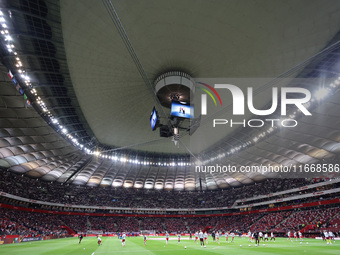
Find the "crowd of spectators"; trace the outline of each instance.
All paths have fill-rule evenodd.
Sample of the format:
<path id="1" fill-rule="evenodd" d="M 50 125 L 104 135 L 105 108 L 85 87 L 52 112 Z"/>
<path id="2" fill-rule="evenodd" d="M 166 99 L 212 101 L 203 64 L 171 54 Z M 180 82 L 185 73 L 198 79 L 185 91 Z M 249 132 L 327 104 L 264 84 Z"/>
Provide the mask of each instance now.
<path id="1" fill-rule="evenodd" d="M 259 231 L 267 231 L 268 229 L 272 229 L 276 226 L 283 221 L 293 213 L 290 211 L 282 211 L 280 212 L 267 214 L 261 218 L 252 225 L 250 229 L 252 231 L 256 230 Z"/>
<path id="2" fill-rule="evenodd" d="M 56 235 L 60 236 L 64 235 L 68 232 L 61 228 L 62 223 L 59 217 L 55 215 L 49 214 L 45 214 L 31 213 L 14 210 L 11 210 L 0 208 L 0 235 L 11 235 L 32 236 L 30 237 L 39 236 L 45 236 Z"/>
<path id="3" fill-rule="evenodd" d="M 322 230 L 328 229 L 334 232 L 339 231 L 340 227 L 340 213 L 333 212 L 329 212 L 328 218 L 330 218 L 330 220 L 328 222 L 324 220 L 325 224 L 321 227 L 321 231 Z M 339 210 L 337 207 L 335 210 Z M 333 216 L 334 215 L 336 216 Z"/>
<path id="4" fill-rule="evenodd" d="M 0 235 L 18 234 L 23 236 L 52 235 L 65 235 L 66 231 L 59 226 L 67 226 L 76 232 L 85 232 L 89 230 L 101 230 L 105 232 L 137 232 L 141 230 L 153 230 L 159 232 L 194 232 L 200 229 L 207 227 L 215 231 L 241 231 L 246 232 L 250 229 L 254 231 L 267 231 L 284 232 L 291 229 L 302 228 L 307 224 L 314 224 L 318 230 L 331 229 L 335 232 L 340 230 L 340 208 L 333 208 L 260 213 L 223 217 L 165 217 L 152 218 L 146 217 L 107 217 L 76 215 L 65 215 L 45 214 L 5 209 L 0 209 Z M 56 182 L 45 182 L 39 179 L 34 179 L 1 170 L 0 191 L 30 199 L 63 204 L 140 208 L 209 208 L 224 207 L 233 205 L 237 199 L 249 198 L 304 186 L 316 182 L 312 179 L 269 179 L 260 183 L 214 191 L 197 191 L 193 192 L 181 191 L 152 190 L 127 188 L 111 188 L 80 186 L 69 185 Z M 94 209 L 70 208 L 67 210 L 91 213 Z M 326 198 L 335 196 L 331 194 L 323 197 L 306 198 L 303 202 Z M 60 210 L 59 206 L 46 206 L 48 210 Z M 282 203 L 282 205 L 293 205 L 301 200 Z M 28 207 L 30 203 L 20 202 L 19 206 Z M 301 191 L 301 194 L 309 191 Z"/>
<path id="5" fill-rule="evenodd" d="M 218 230 L 226 228 L 227 231 L 239 230 L 242 231 L 248 231 L 249 227 L 257 221 L 262 215 L 263 214 L 257 213 L 256 214 L 242 215 L 235 216 L 231 217 L 222 217 L 218 220 L 218 224 L 214 226 L 214 228 L 213 229 L 217 231 Z"/>
<path id="6" fill-rule="evenodd" d="M 249 231 L 272 231 L 276 233 L 287 233 L 287 231 L 295 231 L 300 230 L 309 225 L 316 226 L 312 231 L 318 232 L 323 229 L 332 229 L 333 232 L 338 232 L 340 228 L 338 224 L 340 220 L 340 207 L 325 207 L 316 209 L 312 208 L 304 210 L 299 209 L 288 211 L 284 211 L 249 214 L 245 215 L 200 217 L 159 217 L 155 218 L 145 217 L 106 217 L 79 215 L 67 215 L 45 214 L 6 209 L 0 209 L 0 235 L 6 235 L 13 234 L 37 236 L 38 235 L 63 235 L 67 233 L 60 226 L 66 226 L 76 232 L 81 232 L 85 233 L 90 230 L 98 230 L 111 233 L 118 232 L 139 232 L 143 230 L 152 230 L 158 233 L 163 233 L 167 230 L 170 234 L 179 232 L 186 233 L 202 230 L 208 228 L 212 231 L 231 231 L 245 233 Z"/>
<path id="7" fill-rule="evenodd" d="M 305 179 L 269 179 L 265 181 L 245 186 L 230 188 L 222 190 L 210 191 L 193 191 L 195 192 L 181 191 L 151 190 L 144 189 L 124 188 L 106 188 L 100 187 L 78 186 L 53 182 L 45 182 L 38 179 L 34 179 L 2 170 L 1 172 L 0 191 L 26 198 L 55 203 L 78 205 L 107 206 L 114 207 L 143 208 L 211 208 L 232 206 L 237 199 L 247 198 L 299 187 L 313 183 L 315 180 Z"/>
<path id="8" fill-rule="evenodd" d="M 282 199 L 291 197 L 296 196 L 302 196 L 306 194 L 310 194 L 312 193 L 325 191 L 327 190 L 340 188 L 340 182 L 336 182 L 328 185 L 325 185 L 317 187 L 301 190 L 284 194 L 274 195 L 276 196 L 270 196 L 262 198 L 256 200 L 256 203 L 269 201 L 278 199 Z M 245 205 L 254 203 L 254 199 L 249 201 L 240 202 L 237 204 L 241 205 Z M 329 194 L 332 196 L 334 196 L 334 194 Z"/>
<path id="9" fill-rule="evenodd" d="M 334 217 L 338 217 L 340 213 L 340 207 L 334 207 L 336 208 L 331 208 L 311 210 L 301 210 L 288 214 L 286 214 L 283 220 L 273 228 L 276 231 L 281 232 L 285 232 L 292 229 L 297 229 L 295 228 L 301 229 L 309 225 L 311 226 L 311 231 L 317 231 L 323 228 L 327 228 L 331 225 L 330 221 L 334 221 Z M 339 231 L 339 229 L 336 230 Z"/>

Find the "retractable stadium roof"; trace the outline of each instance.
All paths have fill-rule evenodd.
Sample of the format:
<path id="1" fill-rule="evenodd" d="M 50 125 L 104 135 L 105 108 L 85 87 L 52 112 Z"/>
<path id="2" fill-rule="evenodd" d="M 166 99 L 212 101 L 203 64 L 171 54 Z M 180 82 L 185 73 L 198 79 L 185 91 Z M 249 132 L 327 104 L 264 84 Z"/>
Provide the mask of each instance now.
<path id="1" fill-rule="evenodd" d="M 82 185 L 187 190 L 224 188 L 257 182 L 278 175 L 255 173 L 196 174 L 192 165 L 193 161 L 210 161 L 218 157 L 220 164 L 239 166 L 244 165 L 295 165 L 338 160 L 340 135 L 339 124 L 339 53 L 340 3 L 336 1 L 163 1 L 126 1 L 102 0 L 62 1 L 43 0 L 23 1 L 15 0 L 1 2 L 3 30 L 1 48 L 2 55 L 0 165 L 12 171 L 49 181 L 65 182 Z M 301 117 L 295 129 L 227 128 L 207 136 L 209 116 L 202 116 L 201 125 L 191 137 L 185 130 L 181 133 L 179 146 L 175 146 L 170 138 L 160 137 L 158 131 L 151 132 L 149 117 L 155 105 L 163 122 L 168 118 L 169 110 L 162 106 L 155 95 L 154 83 L 158 76 L 168 71 L 180 71 L 190 75 L 194 81 L 214 84 L 216 79 L 251 80 L 258 102 L 265 108 L 271 105 L 270 90 L 274 86 L 301 86 L 313 92 L 325 87 L 331 91 L 322 101 L 312 102 L 310 108 L 313 118 Z M 231 106 L 212 109 L 214 116 L 227 119 Z M 13 78 L 19 83 L 31 104 L 30 106 L 13 83 Z M 281 85 L 276 77 L 284 78 L 286 83 Z M 250 83 L 241 83 L 240 88 L 245 89 Z M 296 77 L 305 81 L 297 84 Z M 10 69 L 13 77 L 6 77 Z"/>

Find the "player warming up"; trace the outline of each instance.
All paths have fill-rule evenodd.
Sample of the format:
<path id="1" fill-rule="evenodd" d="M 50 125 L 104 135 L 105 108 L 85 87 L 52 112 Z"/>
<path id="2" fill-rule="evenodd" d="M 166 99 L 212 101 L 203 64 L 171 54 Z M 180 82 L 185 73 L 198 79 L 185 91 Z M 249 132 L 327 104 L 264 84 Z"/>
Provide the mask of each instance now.
<path id="1" fill-rule="evenodd" d="M 181 235 L 179 232 L 177 238 L 178 236 L 178 245 L 180 243 Z"/>
<path id="2" fill-rule="evenodd" d="M 328 244 L 332 243 L 330 241 L 332 240 L 330 240 L 328 232 L 325 230 L 324 233 L 325 238 L 327 242 L 327 244 Z"/>
<path id="3" fill-rule="evenodd" d="M 265 233 L 264 237 L 264 241 L 267 241 L 268 243 L 268 233 Z"/>
<path id="4" fill-rule="evenodd" d="M 195 240 L 194 243 L 195 241 L 198 245 L 198 240 L 199 234 L 196 230 L 195 235 Z"/>
<path id="5" fill-rule="evenodd" d="M 248 241 L 252 242 L 252 234 L 250 230 L 249 229 L 248 234 L 249 240 Z"/>
<path id="6" fill-rule="evenodd" d="M 220 240 L 219 239 L 220 233 L 217 231 L 215 235 L 216 240 L 218 244 L 220 244 Z"/>
<path id="7" fill-rule="evenodd" d="M 263 241 L 263 233 L 261 231 L 257 234 L 259 235 L 259 239 Z"/>
<path id="8" fill-rule="evenodd" d="M 200 231 L 199 234 L 200 243 L 201 247 L 204 246 L 205 247 L 204 239 L 204 235 L 202 231 Z"/>
<path id="9" fill-rule="evenodd" d="M 166 246 L 168 244 L 169 238 L 169 234 L 170 233 L 166 232 Z"/>
<path id="10" fill-rule="evenodd" d="M 275 243 L 275 237 L 272 231 L 271 233 L 271 237 L 270 242 L 273 238 L 274 240 Z"/>
<path id="11" fill-rule="evenodd" d="M 103 244 L 101 244 L 102 241 L 99 235 L 97 237 L 97 242 L 99 246 Z"/>
<path id="12" fill-rule="evenodd" d="M 232 239 L 231 241 L 233 244 L 234 240 L 235 235 L 233 231 L 231 234 L 230 234 Z"/>
<path id="13" fill-rule="evenodd" d="M 79 243 L 80 245 L 83 238 L 83 234 L 81 233 L 79 236 Z"/>
<path id="14" fill-rule="evenodd" d="M 204 240 L 205 244 L 208 244 L 208 235 L 206 231 L 204 234 Z"/>
<path id="15" fill-rule="evenodd" d="M 124 233 L 123 232 L 122 239 L 122 245 L 124 248 L 125 244 L 126 234 Z"/>
<path id="16" fill-rule="evenodd" d="M 259 234 L 256 232 L 254 232 L 255 246 L 259 245 L 260 241 L 259 238 Z"/>
<path id="17" fill-rule="evenodd" d="M 286 239 L 292 241 L 291 238 L 291 233 L 292 232 L 288 231 L 287 236 L 288 238 Z"/>
<path id="18" fill-rule="evenodd" d="M 230 233 L 226 232 L 225 233 L 226 242 L 229 243 L 228 237 L 229 239 L 229 234 Z"/>
<path id="19" fill-rule="evenodd" d="M 147 237 L 148 236 L 144 235 L 144 246 L 146 246 Z"/>

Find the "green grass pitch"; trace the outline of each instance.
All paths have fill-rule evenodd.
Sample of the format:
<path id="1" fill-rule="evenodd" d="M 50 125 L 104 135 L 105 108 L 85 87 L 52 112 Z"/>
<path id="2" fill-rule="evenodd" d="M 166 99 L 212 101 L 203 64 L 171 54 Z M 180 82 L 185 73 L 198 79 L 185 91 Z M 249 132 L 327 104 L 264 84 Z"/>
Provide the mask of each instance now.
<path id="1" fill-rule="evenodd" d="M 340 241 L 337 241 L 330 246 L 321 240 L 309 239 L 305 239 L 301 245 L 299 241 L 291 242 L 284 238 L 277 238 L 275 242 L 266 242 L 264 247 L 263 242 L 257 247 L 252 243 L 248 242 L 248 238 L 242 238 L 236 237 L 234 243 L 226 243 L 224 237 L 219 245 L 210 238 L 209 243 L 204 249 L 192 240 L 182 240 L 179 245 L 176 240 L 170 240 L 168 245 L 165 245 L 165 241 L 163 237 L 156 240 L 149 239 L 144 247 L 143 237 L 130 237 L 126 239 L 126 246 L 122 248 L 121 241 L 116 237 L 102 237 L 102 246 L 98 246 L 96 237 L 84 237 L 82 243 L 78 245 L 78 238 L 69 238 L 43 241 L 29 242 L 14 244 L 0 245 L 0 254 L 7 255 L 81 255 L 130 254 L 159 254 L 164 255 L 204 254 L 235 254 L 239 255 L 248 254 L 264 254 L 268 255 L 273 254 L 304 254 L 308 255 L 331 254 L 340 254 Z M 248 246 L 250 243 L 251 247 Z"/>

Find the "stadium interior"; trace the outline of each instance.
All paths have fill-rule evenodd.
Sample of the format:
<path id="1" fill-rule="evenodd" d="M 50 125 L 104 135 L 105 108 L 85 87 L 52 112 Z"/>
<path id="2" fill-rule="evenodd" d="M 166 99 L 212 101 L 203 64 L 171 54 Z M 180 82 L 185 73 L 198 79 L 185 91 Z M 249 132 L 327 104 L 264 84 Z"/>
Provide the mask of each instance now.
<path id="1" fill-rule="evenodd" d="M 285 236 L 288 231 L 301 231 L 305 237 L 316 237 L 325 230 L 340 234 L 340 128 L 340 0 L 328 4 L 318 0 L 283 1 L 163 1 L 83 0 L 79 1 L 59 0 L 12 0 L 0 2 L 0 78 L 0 242 L 12 243 L 15 237 L 43 237 L 47 239 L 72 236 L 82 233 L 116 234 L 124 232 L 135 235 L 146 229 L 160 235 L 166 232 L 188 234 L 200 230 L 245 233 L 252 231 L 274 232 L 276 236 Z M 239 126 L 227 128 L 215 133 L 211 131 L 209 115 L 200 117 L 182 120 L 178 135 L 176 118 L 169 118 L 170 110 L 168 106 L 175 99 L 180 100 L 188 95 L 188 89 L 181 82 L 186 79 L 195 83 L 203 80 L 209 84 L 226 77 L 238 81 L 244 78 L 255 80 L 253 85 L 260 108 L 268 109 L 272 102 L 270 88 L 275 87 L 302 87 L 317 95 L 307 104 L 312 117 L 293 112 L 289 118 L 299 120 L 295 128 L 270 127 L 253 128 Z M 333 166 L 320 173 L 309 168 L 307 173 L 249 172 L 196 172 L 199 162 L 237 166 L 282 166 L 303 169 L 312 166 Z M 231 115 L 231 104 L 221 110 L 210 101 L 208 106 L 215 118 L 223 119 Z M 154 132 L 150 127 L 150 113 L 155 106 L 161 123 Z M 179 84 L 156 90 L 160 81 L 168 82 L 171 77 L 181 77 Z M 251 113 L 246 113 L 245 119 L 255 118 Z M 245 90 L 249 83 L 239 85 Z"/>

